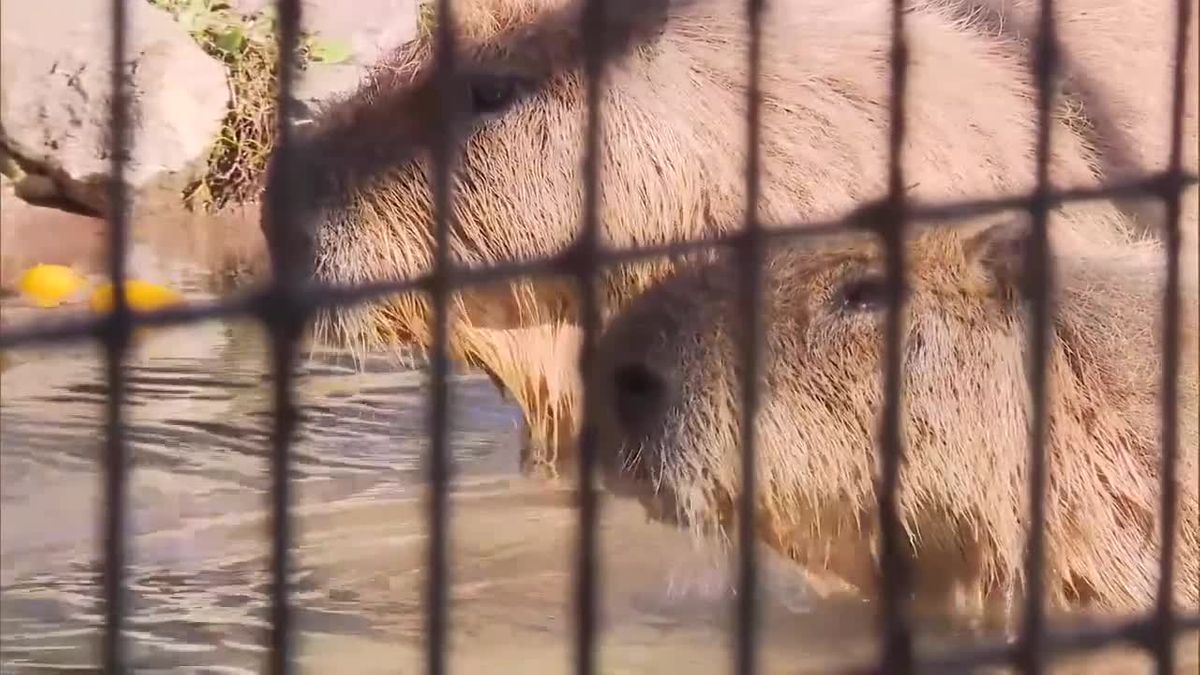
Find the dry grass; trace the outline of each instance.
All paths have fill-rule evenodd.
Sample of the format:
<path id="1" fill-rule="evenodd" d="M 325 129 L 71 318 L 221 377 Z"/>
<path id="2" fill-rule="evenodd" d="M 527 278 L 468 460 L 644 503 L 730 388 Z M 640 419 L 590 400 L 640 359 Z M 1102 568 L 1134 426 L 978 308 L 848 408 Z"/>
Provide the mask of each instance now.
<path id="1" fill-rule="evenodd" d="M 422 37 L 427 37 L 431 35 L 436 24 L 436 0 L 421 0 L 418 4 L 418 18 L 417 25 L 418 35 Z"/>

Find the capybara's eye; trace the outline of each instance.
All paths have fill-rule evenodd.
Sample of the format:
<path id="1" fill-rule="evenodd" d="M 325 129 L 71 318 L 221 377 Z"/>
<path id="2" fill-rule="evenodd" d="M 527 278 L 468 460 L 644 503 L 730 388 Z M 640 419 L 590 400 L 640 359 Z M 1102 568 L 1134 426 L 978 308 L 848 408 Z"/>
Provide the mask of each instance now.
<path id="1" fill-rule="evenodd" d="M 506 77 L 489 76 L 477 78 L 470 83 L 471 103 L 473 111 L 478 114 L 494 113 L 508 106 L 517 93 L 517 85 L 514 79 Z"/>
<path id="2" fill-rule="evenodd" d="M 886 281 L 881 277 L 865 277 L 847 282 L 843 287 L 836 301 L 844 311 L 867 312 L 882 309 L 886 306 L 888 299 L 888 287 Z"/>

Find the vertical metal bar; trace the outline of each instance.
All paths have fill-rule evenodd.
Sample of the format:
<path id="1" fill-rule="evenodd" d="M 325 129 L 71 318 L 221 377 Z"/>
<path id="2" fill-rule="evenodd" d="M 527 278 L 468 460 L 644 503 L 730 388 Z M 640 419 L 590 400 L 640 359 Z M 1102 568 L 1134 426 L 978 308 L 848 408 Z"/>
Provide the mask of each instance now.
<path id="1" fill-rule="evenodd" d="M 445 672 L 448 627 L 448 493 L 451 466 L 448 451 L 448 385 L 449 363 L 447 351 L 448 327 L 448 297 L 451 269 L 449 232 L 452 204 L 452 181 L 451 162 L 456 140 L 454 134 L 459 113 L 454 88 L 454 70 L 456 61 L 454 24 L 450 0 L 436 0 L 435 81 L 440 113 L 435 120 L 435 138 L 432 150 L 433 172 L 434 236 L 433 267 L 430 286 L 432 309 L 431 321 L 432 349 L 430 356 L 430 445 L 428 459 L 429 500 L 428 504 L 429 534 L 427 554 L 426 625 L 427 637 L 427 673 L 439 675 Z"/>
<path id="2" fill-rule="evenodd" d="M 739 292 L 746 330 L 741 342 L 742 377 L 741 382 L 742 410 L 740 444 L 742 454 L 741 471 L 741 486 L 738 503 L 738 540 L 737 639 L 735 647 L 735 672 L 741 675 L 753 675 L 757 665 L 757 602 L 756 509 L 757 503 L 756 424 L 759 405 L 760 341 L 764 339 L 761 280 L 763 252 L 763 239 L 758 213 L 761 184 L 761 85 L 762 17 L 766 0 L 748 0 L 746 12 L 749 34 L 748 50 L 746 199 L 743 239 L 738 249 L 739 263 Z"/>
<path id="3" fill-rule="evenodd" d="M 596 460 L 594 365 L 596 336 L 600 328 L 598 289 L 599 210 L 601 194 L 601 107 L 604 82 L 605 0 L 585 0 L 579 28 L 583 36 L 585 89 L 587 112 L 582 173 L 584 184 L 584 198 L 581 230 L 576 244 L 577 266 L 577 282 L 581 296 L 581 328 L 583 332 L 579 363 L 583 381 L 582 402 L 582 417 L 579 436 L 579 518 L 575 602 L 577 611 L 575 645 L 575 672 L 579 675 L 590 675 L 596 671 L 596 639 L 598 604 L 597 533 L 599 510 L 595 484 Z"/>
<path id="4" fill-rule="evenodd" d="M 125 650 L 121 636 L 126 610 L 124 592 L 128 459 L 124 436 L 123 406 L 126 393 L 124 365 L 131 330 L 129 308 L 124 292 L 128 223 L 127 188 L 125 182 L 125 167 L 130 147 L 127 70 L 125 60 L 128 27 L 125 0 L 113 0 L 111 6 L 112 39 L 111 50 L 111 94 L 110 131 L 111 153 L 109 185 L 109 272 L 114 291 L 114 305 L 109 324 L 104 335 L 108 389 L 106 412 L 107 442 L 104 466 L 103 567 L 104 625 L 102 656 L 105 673 L 116 673 L 125 671 Z"/>
<path id="5" fill-rule="evenodd" d="M 884 409 L 881 417 L 880 470 L 877 496 L 880 519 L 880 561 L 883 587 L 881 613 L 883 636 L 881 672 L 906 673 L 913 671 L 912 639 L 905 602 L 910 584 L 908 562 L 903 548 L 906 544 L 897 502 L 904 447 L 901 429 L 903 361 L 904 306 L 906 279 L 905 233 L 907 213 L 903 171 L 903 152 L 907 129 L 906 111 L 909 57 L 905 20 L 905 0 L 893 0 L 891 16 L 889 127 L 889 171 L 886 216 L 878 224 L 886 253 L 889 302 L 885 328 L 885 348 Z"/>
<path id="6" fill-rule="evenodd" d="M 1048 236 L 1049 194 L 1049 169 L 1052 107 L 1054 102 L 1053 80 L 1057 69 L 1058 49 L 1053 0 L 1041 0 L 1039 27 L 1034 47 L 1033 64 L 1037 98 L 1035 164 L 1036 183 L 1030 204 L 1032 227 L 1026 278 L 1033 302 L 1029 340 L 1030 360 L 1029 387 L 1033 409 L 1029 427 L 1029 470 L 1030 512 L 1028 541 L 1024 571 L 1026 592 L 1020 649 L 1017 653 L 1017 664 L 1025 673 L 1040 673 L 1045 667 L 1045 593 L 1044 570 L 1045 544 L 1045 494 L 1049 471 L 1045 447 L 1049 424 L 1046 391 L 1050 341 L 1052 284 L 1053 280 Z"/>
<path id="7" fill-rule="evenodd" d="M 269 526 L 271 530 L 270 589 L 271 596 L 269 648 L 269 671 L 278 675 L 290 672 L 292 647 L 292 617 L 288 587 L 292 525 L 290 517 L 290 449 L 298 418 L 292 391 L 296 344 L 303 320 L 299 310 L 297 282 L 301 280 L 305 267 L 304 260 L 286 259 L 277 266 L 275 282 L 280 301 L 264 315 L 272 342 L 272 352 L 274 423 L 270 462 L 271 486 Z M 293 84 L 297 67 L 297 53 L 301 15 L 299 0 L 277 0 L 279 65 L 276 107 L 276 148 L 279 176 L 268 197 L 271 201 L 269 212 L 276 222 L 271 224 L 277 233 L 296 226 L 293 206 L 296 172 L 290 117 Z"/>
<path id="8" fill-rule="evenodd" d="M 1190 0 L 1176 0 L 1176 20 L 1171 135 L 1168 165 L 1169 186 L 1165 199 L 1166 210 L 1165 229 L 1167 274 L 1163 308 L 1164 312 L 1161 406 L 1162 465 L 1160 474 L 1162 499 L 1160 576 L 1154 618 L 1156 642 L 1155 655 L 1159 675 L 1171 675 L 1175 671 L 1173 642 L 1176 619 L 1173 606 L 1178 496 L 1177 492 L 1178 450 L 1178 378 L 1180 342 L 1180 292 L 1181 214 L 1183 185 L 1182 146 L 1186 85 L 1186 72 L 1191 5 Z"/>
<path id="9" fill-rule="evenodd" d="M 271 554 L 271 593 L 270 672 L 279 675 L 290 672 L 292 644 L 291 627 L 291 610 L 287 584 L 290 568 L 291 523 L 290 518 L 290 447 L 298 417 L 292 395 L 293 371 L 296 354 L 296 345 L 288 319 L 281 316 L 278 320 L 280 325 L 271 325 L 274 422 L 270 463 L 271 481 L 271 517 L 269 521 L 272 541 Z"/>

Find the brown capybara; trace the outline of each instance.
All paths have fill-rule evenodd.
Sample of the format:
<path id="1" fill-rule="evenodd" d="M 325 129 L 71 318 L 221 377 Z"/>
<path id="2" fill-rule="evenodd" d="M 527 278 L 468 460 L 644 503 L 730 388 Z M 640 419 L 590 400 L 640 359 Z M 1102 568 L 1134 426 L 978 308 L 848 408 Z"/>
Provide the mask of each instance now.
<path id="1" fill-rule="evenodd" d="M 718 234 L 740 226 L 745 208 L 747 37 L 744 0 L 609 1 L 611 61 L 602 102 L 600 218 L 604 245 L 623 248 Z M 581 163 L 586 114 L 576 0 L 454 0 L 460 74 L 452 89 L 468 112 L 455 171 L 453 258 L 467 268 L 548 257 L 567 250 L 580 228 L 583 198 Z M 443 114 L 432 78 L 432 39 L 426 35 L 406 45 L 382 63 L 354 94 L 331 105 L 300 131 L 300 190 L 289 196 L 301 217 L 283 231 L 265 228 L 273 252 L 308 251 L 315 280 L 340 285 L 415 277 L 429 271 L 432 258 L 431 148 Z M 890 43 L 888 0 L 772 0 L 763 18 L 760 218 L 767 227 L 832 218 L 885 191 Z M 919 0 L 907 15 L 911 53 L 905 169 L 910 198 L 925 201 L 1019 194 L 1033 186 L 1035 119 L 1026 30 L 1009 28 L 1006 2 L 993 7 L 964 0 Z M 1084 56 L 1067 63 L 1067 83 L 1086 79 L 1094 92 L 1122 91 L 1122 105 L 1094 112 L 1079 96 L 1061 96 L 1053 122 L 1052 180 L 1056 186 L 1095 186 L 1110 175 L 1105 129 L 1148 139 L 1167 139 L 1167 120 L 1158 105 L 1170 90 L 1171 2 L 1062 0 L 1063 32 Z M 450 354 L 489 372 L 525 411 L 530 441 L 526 463 L 556 469 L 569 459 L 577 412 L 578 305 L 575 291 L 563 279 L 530 277 L 456 296 Z M 428 298 L 414 293 L 321 316 L 315 333 L 363 350 L 392 345 L 428 346 Z M 1086 246 L 1121 245 L 1137 238 L 1135 219 L 1112 203 L 1092 202 L 1065 207 L 1056 238 Z M 666 263 L 612 268 L 600 284 L 608 313 L 674 266 Z M 1195 84 L 1188 97 L 1187 166 L 1195 167 Z M 1013 9 L 1026 24 L 1036 16 L 1020 2 Z M 1194 191 L 1187 202 L 1188 222 L 1195 223 Z M 1146 145 L 1157 155 L 1165 140 Z"/>
<path id="2" fill-rule="evenodd" d="M 1019 608 L 1028 515 L 1029 334 L 1032 304 L 1023 282 L 1026 223 L 1016 220 L 961 223 L 963 229 L 915 229 L 906 243 L 909 282 L 904 310 L 901 432 L 904 446 L 898 501 L 919 600 L 927 606 L 1003 624 Z M 1045 586 L 1054 607 L 1120 612 L 1152 608 L 1158 577 L 1161 460 L 1160 407 L 1163 254 L 1156 242 L 1103 249 L 1055 248 L 1047 397 L 1049 416 Z M 764 330 L 757 436 L 758 536 L 825 583 L 838 583 L 869 596 L 877 589 L 877 447 L 884 394 L 884 325 L 888 303 L 885 251 L 875 237 L 858 232 L 800 240 L 768 252 L 762 277 Z M 598 345 L 600 457 L 614 491 L 641 498 L 653 514 L 705 534 L 735 528 L 734 507 L 740 484 L 740 339 L 744 318 L 734 261 L 718 260 L 685 268 L 640 296 L 613 319 Z M 1177 607 L 1195 609 L 1200 598 L 1200 534 L 1195 286 L 1185 283 L 1179 409 Z"/>

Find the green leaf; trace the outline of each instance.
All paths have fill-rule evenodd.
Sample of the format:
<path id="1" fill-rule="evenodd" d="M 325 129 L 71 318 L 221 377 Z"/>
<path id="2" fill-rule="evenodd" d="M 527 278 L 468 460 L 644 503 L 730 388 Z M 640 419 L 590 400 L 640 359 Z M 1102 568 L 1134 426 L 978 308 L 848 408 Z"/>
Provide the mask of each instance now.
<path id="1" fill-rule="evenodd" d="M 243 30 L 240 26 L 232 25 L 225 28 L 214 34 L 213 43 L 215 47 L 224 53 L 233 56 L 240 54 L 246 43 L 247 39 Z"/>
<path id="2" fill-rule="evenodd" d="M 350 45 L 341 41 L 319 40 L 314 39 L 310 43 L 309 48 L 310 58 L 316 62 L 330 64 L 342 63 L 350 59 L 353 53 Z"/>

